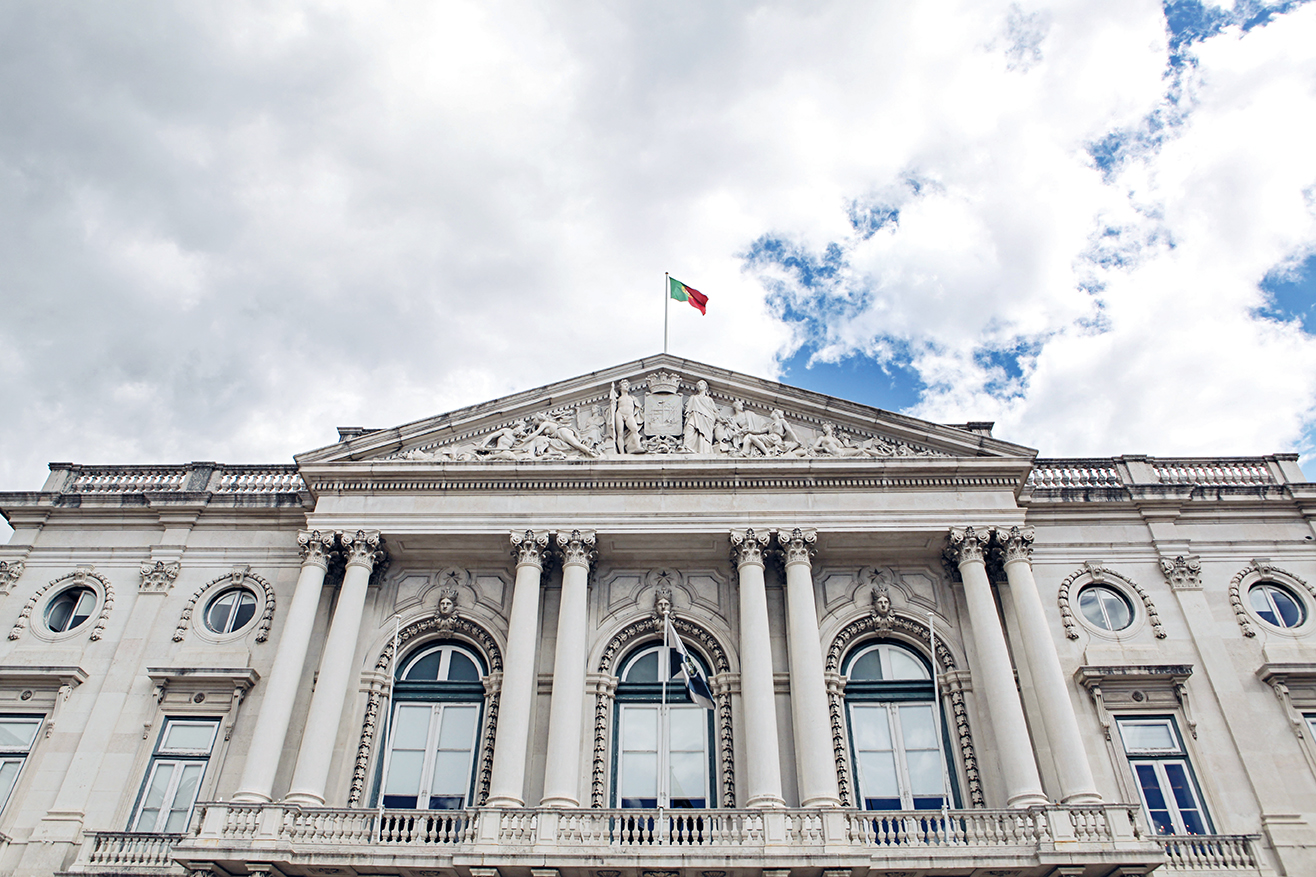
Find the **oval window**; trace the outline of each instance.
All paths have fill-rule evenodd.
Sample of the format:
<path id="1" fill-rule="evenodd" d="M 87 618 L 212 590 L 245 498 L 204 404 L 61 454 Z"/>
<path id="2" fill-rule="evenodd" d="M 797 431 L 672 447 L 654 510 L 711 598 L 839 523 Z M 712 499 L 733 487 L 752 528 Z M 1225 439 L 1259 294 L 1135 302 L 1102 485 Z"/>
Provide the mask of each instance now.
<path id="1" fill-rule="evenodd" d="M 253 618 L 256 610 L 257 600 L 252 592 L 244 588 L 233 588 L 223 591 L 211 600 L 206 609 L 205 620 L 206 627 L 213 633 L 225 634 L 240 630 Z"/>
<path id="2" fill-rule="evenodd" d="M 63 633 L 79 627 L 94 613 L 97 602 L 97 594 L 92 588 L 81 586 L 65 590 L 53 599 L 46 608 L 45 618 L 48 629 L 55 633 Z"/>
<path id="3" fill-rule="evenodd" d="M 1253 609 L 1262 620 L 1281 628 L 1293 628 L 1302 624 L 1305 619 L 1305 611 L 1302 602 L 1289 590 L 1270 582 L 1260 582 L 1249 588 L 1249 600 Z"/>
<path id="4" fill-rule="evenodd" d="M 1115 589 L 1101 585 L 1093 585 L 1083 589 L 1079 594 L 1078 601 L 1080 610 L 1087 621 L 1098 628 L 1109 631 L 1119 631 L 1129 627 L 1133 620 L 1133 608 L 1125 596 Z"/>

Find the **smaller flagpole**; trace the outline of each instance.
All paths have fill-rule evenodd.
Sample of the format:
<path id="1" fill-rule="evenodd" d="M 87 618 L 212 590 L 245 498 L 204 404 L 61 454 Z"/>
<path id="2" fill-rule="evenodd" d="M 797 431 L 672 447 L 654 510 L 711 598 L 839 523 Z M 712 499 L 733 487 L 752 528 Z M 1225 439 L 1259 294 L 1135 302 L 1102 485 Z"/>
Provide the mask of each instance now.
<path id="1" fill-rule="evenodd" d="M 665 355 L 668 350 L 668 325 L 669 299 L 670 275 L 665 271 L 664 278 L 663 298 L 664 302 L 664 344 L 663 351 Z"/>

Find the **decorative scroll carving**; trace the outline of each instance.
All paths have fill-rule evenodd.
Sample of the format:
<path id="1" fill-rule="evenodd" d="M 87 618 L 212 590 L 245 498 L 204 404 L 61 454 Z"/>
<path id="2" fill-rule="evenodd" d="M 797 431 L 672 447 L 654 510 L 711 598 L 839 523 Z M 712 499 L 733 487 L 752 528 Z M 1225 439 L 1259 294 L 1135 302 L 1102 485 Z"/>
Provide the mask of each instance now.
<path id="1" fill-rule="evenodd" d="M 163 593 L 169 591 L 181 568 L 180 562 L 171 562 L 157 561 L 153 564 L 143 563 L 140 569 L 142 580 L 138 590 L 143 593 Z"/>
<path id="2" fill-rule="evenodd" d="M 317 531 L 299 531 L 297 539 L 299 551 L 303 565 L 310 564 L 320 566 L 327 569 L 337 536 L 335 532 L 323 532 Z"/>
<path id="3" fill-rule="evenodd" d="M 1006 564 L 1021 560 L 1031 563 L 1031 558 L 1036 534 L 1034 528 L 1013 526 L 1009 528 L 996 528 L 991 532 L 1001 556 L 1002 562 Z"/>
<path id="4" fill-rule="evenodd" d="M 13 560 L 11 561 L 0 561 L 0 593 L 7 594 L 12 585 L 21 577 L 25 568 L 24 560 Z"/>
<path id="5" fill-rule="evenodd" d="M 258 588 L 263 597 L 263 609 L 261 618 L 256 630 L 255 642 L 262 643 L 267 640 L 276 606 L 275 591 L 268 581 L 250 571 L 250 567 L 245 565 L 235 565 L 229 573 L 211 580 L 196 590 L 191 596 L 182 611 L 172 639 L 175 643 L 183 641 L 198 602 L 205 593 L 216 586 Z M 249 582 L 257 587 L 252 587 Z"/>
<path id="6" fill-rule="evenodd" d="M 930 637 L 926 623 L 894 613 L 888 625 L 881 626 L 876 615 L 869 614 L 852 621 L 838 632 L 828 649 L 824 672 L 833 683 L 828 685 L 829 707 L 840 795 L 843 806 L 856 806 L 852 787 L 848 745 L 844 719 L 844 679 L 840 674 L 841 659 L 852 642 L 865 634 L 897 632 L 929 649 Z M 967 674 L 957 673 L 954 655 L 938 636 L 935 659 L 947 683 L 943 690 L 943 697 L 949 702 L 958 740 L 971 806 L 975 808 L 986 807 L 964 696 L 967 685 Z"/>
<path id="7" fill-rule="evenodd" d="M 1173 558 L 1159 557 L 1159 563 L 1172 590 L 1194 590 L 1201 589 L 1201 566 L 1199 558 L 1194 555 L 1180 555 Z"/>
<path id="8" fill-rule="evenodd" d="M 536 532 L 531 530 L 527 530 L 523 533 L 515 532 L 511 534 L 512 555 L 516 560 L 518 566 L 523 563 L 531 564 L 543 570 L 545 551 L 549 543 L 549 535 L 547 531 Z"/>
<path id="9" fill-rule="evenodd" d="M 781 545 L 785 564 L 802 563 L 808 564 L 816 552 L 810 547 L 817 541 L 817 532 L 813 529 L 794 528 L 789 533 L 783 530 L 777 533 L 778 540 Z"/>
<path id="10" fill-rule="evenodd" d="M 1131 579 L 1103 566 L 1098 562 L 1088 561 L 1079 569 L 1072 573 L 1061 582 L 1057 597 L 1061 616 L 1067 637 L 1072 640 L 1080 639 L 1076 619 L 1072 610 L 1070 595 L 1074 583 L 1084 576 L 1088 577 L 1091 583 L 1102 584 L 1121 584 L 1138 595 L 1144 607 L 1155 637 L 1163 640 L 1167 635 L 1153 602 L 1148 594 L 1141 586 Z"/>
<path id="11" fill-rule="evenodd" d="M 661 620 L 651 615 L 630 623 L 615 634 L 609 641 L 600 660 L 598 671 L 609 683 L 596 685 L 594 757 L 591 774 L 591 808 L 605 807 L 609 722 L 616 685 L 616 677 L 612 671 L 615 660 L 641 638 L 655 634 L 661 630 Z M 684 618 L 672 615 L 672 624 L 684 643 L 697 646 L 714 670 L 713 686 L 716 714 L 721 786 L 721 806 L 725 808 L 735 807 L 734 755 L 730 687 L 719 683 L 718 677 L 725 679 L 730 670 L 729 660 L 719 641 L 706 629 Z"/>
<path id="12" fill-rule="evenodd" d="M 396 638 L 397 648 L 404 649 L 413 639 L 434 633 L 440 638 L 458 637 L 481 651 L 490 669 L 486 682 L 485 716 L 481 736 L 482 742 L 476 780 L 476 806 L 482 806 L 487 798 L 492 769 L 494 738 L 497 726 L 503 659 L 499 647 L 491 634 L 481 626 L 464 617 L 454 617 L 450 625 L 441 625 L 439 617 L 426 617 L 402 627 Z M 390 637 L 374 666 L 374 677 L 368 699 L 348 796 L 348 807 L 360 807 L 363 798 L 372 750 L 387 692 L 387 680 L 393 666 L 395 641 Z"/>
<path id="13" fill-rule="evenodd" d="M 770 535 L 768 531 L 756 532 L 753 528 L 742 530 L 733 530 L 729 533 L 732 547 L 731 557 L 737 567 L 752 563 L 762 565 L 764 561 L 763 553 L 770 543 Z"/>
<path id="14" fill-rule="evenodd" d="M 1255 558 L 1231 579 L 1229 591 L 1229 599 L 1244 636 L 1255 637 L 1256 631 L 1241 599 L 1242 584 L 1251 577 L 1254 581 L 1267 580 L 1276 580 L 1305 590 L 1316 601 L 1316 589 L 1299 576 L 1270 564 L 1267 558 Z"/>
<path id="15" fill-rule="evenodd" d="M 92 566 L 80 566 L 77 570 L 55 579 L 38 589 L 23 606 L 19 616 L 9 634 L 9 640 L 18 640 L 29 623 L 31 615 L 45 593 L 57 585 L 87 586 L 97 589 L 91 580 L 99 583 L 102 599 L 102 607 L 95 624 L 92 628 L 89 639 L 98 642 L 103 636 L 115 599 L 113 587 L 106 577 L 93 571 Z"/>
<path id="16" fill-rule="evenodd" d="M 363 566 L 371 572 L 371 585 L 376 584 L 388 565 L 389 557 L 384 546 L 385 541 L 378 530 L 358 530 L 353 533 L 339 533 L 339 542 L 346 556 L 346 567 Z"/>
<path id="17" fill-rule="evenodd" d="M 556 536 L 557 547 L 561 555 L 563 565 L 582 565 L 588 567 L 595 558 L 597 553 L 593 550 L 596 543 L 596 534 L 592 531 L 572 530 L 569 534 L 559 532 Z"/>
<path id="18" fill-rule="evenodd" d="M 990 531 L 971 527 L 951 528 L 948 537 L 948 546 L 945 551 L 945 556 L 956 571 L 961 564 L 974 561 L 985 562 L 985 554 L 991 535 Z"/>

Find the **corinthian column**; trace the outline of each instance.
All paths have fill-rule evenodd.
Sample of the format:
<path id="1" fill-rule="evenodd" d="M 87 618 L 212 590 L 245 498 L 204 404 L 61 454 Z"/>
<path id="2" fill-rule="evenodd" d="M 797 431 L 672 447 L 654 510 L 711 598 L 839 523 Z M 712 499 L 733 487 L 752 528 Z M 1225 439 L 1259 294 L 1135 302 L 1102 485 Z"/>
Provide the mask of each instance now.
<path id="1" fill-rule="evenodd" d="M 812 552 L 809 546 L 817 540 L 816 531 L 796 528 L 789 533 L 782 531 L 777 534 L 785 556 L 787 628 L 792 716 L 800 799 L 803 807 L 840 807 L 840 802 L 830 728 L 829 712 L 810 561 Z"/>
<path id="2" fill-rule="evenodd" d="M 511 534 L 511 541 L 517 562 L 500 699 L 500 715 L 496 733 L 488 807 L 524 807 L 524 779 L 532 702 L 536 675 L 535 658 L 536 654 L 540 582 L 543 568 L 543 553 L 548 544 L 548 533 L 528 531 Z"/>
<path id="3" fill-rule="evenodd" d="M 348 690 L 353 684 L 353 670 L 361 620 L 371 574 L 376 564 L 385 557 L 380 532 L 359 530 L 352 534 L 341 534 L 340 540 L 347 557 L 345 574 L 327 636 L 290 791 L 285 800 L 291 803 L 313 806 L 323 805 L 333 752 Z"/>
<path id="4" fill-rule="evenodd" d="M 1005 569 L 1019 626 L 1025 658 L 1039 702 L 1043 722 L 1051 748 L 1064 802 L 1081 804 L 1100 802 L 1072 703 L 1031 567 L 1032 544 L 1036 535 L 1033 528 L 996 528 L 994 535 L 1003 555 Z"/>
<path id="5" fill-rule="evenodd" d="M 769 534 L 748 529 L 732 531 L 730 536 L 739 579 L 740 670 L 745 732 L 747 806 L 753 808 L 779 808 L 785 806 L 782 795 L 772 662 L 764 574 L 763 550 L 769 545 Z"/>
<path id="6" fill-rule="evenodd" d="M 573 530 L 570 534 L 558 533 L 555 540 L 561 552 L 563 568 L 547 744 L 548 757 L 541 807 L 579 807 L 580 755 L 582 744 L 583 708 L 586 685 L 587 595 L 589 566 L 594 556 L 595 533 Z"/>
<path id="7" fill-rule="evenodd" d="M 302 560 L 301 570 L 278 642 L 273 665 L 265 681 L 260 711 L 257 718 L 239 787 L 233 798 L 235 802 L 267 802 L 271 800 L 272 789 L 303 670 L 331 550 L 335 539 L 334 532 L 300 531 L 297 537 Z"/>
<path id="8" fill-rule="evenodd" d="M 984 550 L 989 538 L 988 532 L 969 527 L 950 529 L 948 554 L 957 565 L 961 574 L 980 670 L 974 678 L 981 677 L 986 703 L 996 740 L 1006 787 L 1008 807 L 1021 808 L 1048 803 L 1042 788 L 1009 656 L 1002 626 L 985 566 Z"/>

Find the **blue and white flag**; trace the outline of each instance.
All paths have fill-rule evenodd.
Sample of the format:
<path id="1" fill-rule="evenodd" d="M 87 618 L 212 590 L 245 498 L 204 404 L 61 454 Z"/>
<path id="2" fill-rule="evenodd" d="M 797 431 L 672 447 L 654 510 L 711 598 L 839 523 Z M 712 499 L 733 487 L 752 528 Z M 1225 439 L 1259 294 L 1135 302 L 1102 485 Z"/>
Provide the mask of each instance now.
<path id="1" fill-rule="evenodd" d="M 715 705 L 709 684 L 697 662 L 690 656 L 675 629 L 669 615 L 665 619 L 665 639 L 668 645 L 669 667 L 668 680 L 675 679 L 679 675 L 682 679 L 690 699 L 696 704 L 706 709 L 714 709 Z"/>

